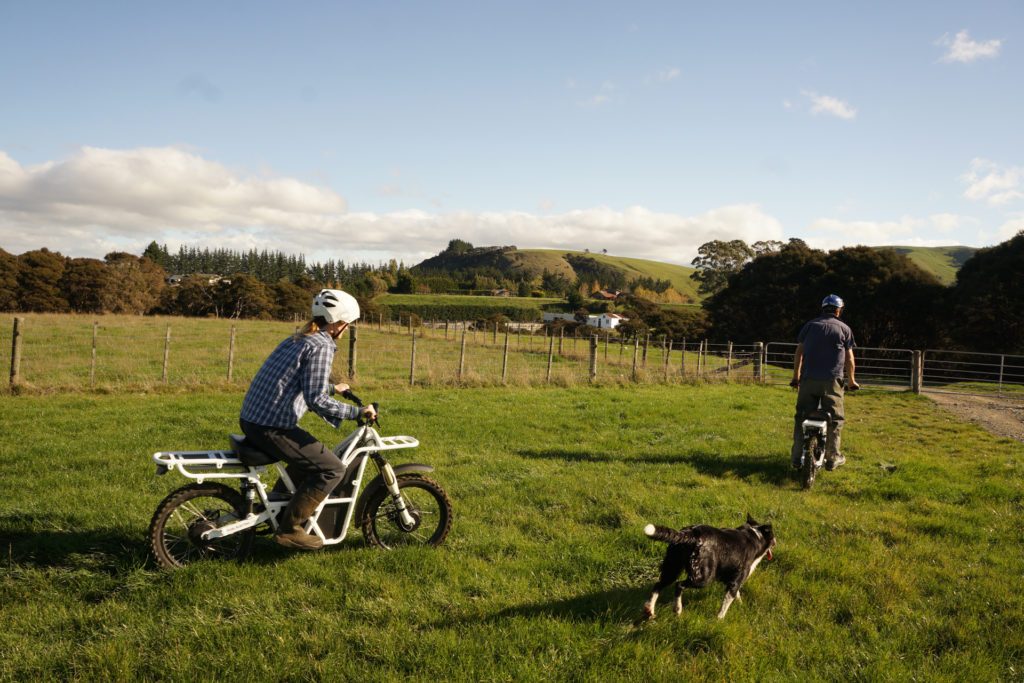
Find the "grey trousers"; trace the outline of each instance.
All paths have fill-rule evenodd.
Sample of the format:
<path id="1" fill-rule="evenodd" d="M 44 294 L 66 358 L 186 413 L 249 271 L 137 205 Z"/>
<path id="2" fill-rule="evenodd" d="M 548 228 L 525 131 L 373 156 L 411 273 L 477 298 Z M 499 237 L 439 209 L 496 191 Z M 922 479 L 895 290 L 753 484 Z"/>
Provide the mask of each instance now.
<path id="1" fill-rule="evenodd" d="M 305 477 L 294 482 L 298 490 L 315 489 L 330 494 L 344 476 L 345 470 L 340 459 L 327 447 L 306 431 L 298 427 L 287 429 L 263 426 L 240 419 L 240 427 L 247 438 L 255 447 L 268 454 L 297 467 Z"/>
<path id="2" fill-rule="evenodd" d="M 833 426 L 829 430 L 826 443 L 826 458 L 831 459 L 840 453 L 841 432 L 844 422 L 844 392 L 842 379 L 821 380 L 801 378 L 794 419 L 793 441 L 791 457 L 798 458 L 802 448 L 802 431 L 801 424 L 807 413 L 819 409 L 830 411 L 833 417 Z"/>

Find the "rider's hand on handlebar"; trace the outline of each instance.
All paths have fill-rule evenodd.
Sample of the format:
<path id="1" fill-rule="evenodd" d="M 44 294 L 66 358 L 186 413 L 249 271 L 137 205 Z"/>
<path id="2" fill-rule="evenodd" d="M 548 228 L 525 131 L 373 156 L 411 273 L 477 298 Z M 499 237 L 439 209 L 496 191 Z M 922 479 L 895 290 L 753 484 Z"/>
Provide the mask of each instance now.
<path id="1" fill-rule="evenodd" d="M 845 389 L 851 391 L 855 391 L 860 389 L 860 385 L 856 381 L 852 379 L 847 379 Z"/>
<path id="2" fill-rule="evenodd" d="M 377 418 L 377 413 L 376 409 L 374 405 L 367 405 L 360 408 L 359 419 L 364 420 L 371 422 L 375 421 Z"/>
<path id="3" fill-rule="evenodd" d="M 340 395 L 349 390 L 350 386 L 345 383 L 338 383 L 334 385 L 334 393 Z"/>
<path id="4" fill-rule="evenodd" d="M 789 383 L 792 388 L 794 388 L 798 389 L 800 384 L 799 379 L 797 378 L 793 378 Z"/>

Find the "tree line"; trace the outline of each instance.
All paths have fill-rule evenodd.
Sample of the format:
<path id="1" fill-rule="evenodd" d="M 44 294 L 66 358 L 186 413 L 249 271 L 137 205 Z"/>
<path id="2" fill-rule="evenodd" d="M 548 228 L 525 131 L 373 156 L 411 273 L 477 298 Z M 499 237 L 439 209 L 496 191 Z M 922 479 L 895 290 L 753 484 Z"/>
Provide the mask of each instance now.
<path id="1" fill-rule="evenodd" d="M 706 297 L 703 307 L 665 307 L 654 304 L 644 288 L 612 304 L 586 300 L 581 290 L 616 282 L 607 271 L 579 262 L 586 275 L 574 281 L 545 272 L 517 281 L 487 265 L 450 272 L 406 267 L 394 261 L 374 267 L 337 261 L 309 264 L 302 258 L 279 253 L 184 249 L 173 255 L 153 241 L 141 256 L 115 251 L 100 259 L 66 257 L 43 248 L 14 256 L 0 248 L 0 311 L 152 314 L 290 319 L 307 315 L 311 295 L 324 286 L 340 287 L 358 296 L 369 316 L 378 312 L 371 299 L 385 292 L 452 291 L 461 288 L 480 290 L 516 284 L 513 294 L 565 296 L 572 311 L 620 311 L 631 319 L 619 327 L 624 336 L 649 335 L 677 340 L 704 337 L 721 341 L 793 341 L 805 321 L 816 314 L 825 294 L 838 293 L 847 304 L 842 318 L 851 325 L 861 346 L 922 349 L 938 348 L 1024 355 L 1024 231 L 997 246 L 976 251 L 959 269 L 955 285 L 945 286 L 896 250 L 850 247 L 827 252 L 813 249 L 797 238 L 786 242 L 708 242 L 700 248 L 693 277 Z M 454 239 L 448 249 L 470 251 L 471 244 Z M 171 274 L 184 276 L 174 285 L 167 283 Z M 655 291 L 664 283 L 646 281 Z"/>
<path id="2" fill-rule="evenodd" d="M 699 268 L 693 277 L 710 296 L 703 302 L 711 332 L 716 339 L 794 341 L 802 325 L 817 313 L 821 300 L 829 293 L 841 295 L 846 305 L 842 317 L 854 331 L 859 346 L 916 349 L 961 349 L 979 352 L 1024 354 L 1024 230 L 1014 237 L 993 247 L 979 250 L 959 268 L 955 284 L 947 287 L 896 250 L 854 246 L 826 252 L 810 248 L 802 240 L 759 244 L 759 252 L 741 243 L 712 242 L 702 246 L 694 265 Z"/>

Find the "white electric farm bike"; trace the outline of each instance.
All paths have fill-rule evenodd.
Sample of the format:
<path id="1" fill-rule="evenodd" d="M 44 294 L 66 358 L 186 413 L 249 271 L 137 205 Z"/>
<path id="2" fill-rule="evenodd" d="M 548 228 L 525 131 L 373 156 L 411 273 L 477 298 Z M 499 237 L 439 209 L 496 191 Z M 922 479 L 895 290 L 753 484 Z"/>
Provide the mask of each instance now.
<path id="1" fill-rule="evenodd" d="M 835 428 L 833 414 L 828 410 L 819 408 L 805 414 L 801 423 L 802 443 L 801 464 L 797 471 L 804 489 L 809 489 L 813 487 L 817 473 L 824 464 L 828 431 Z M 843 382 L 843 391 L 856 391 L 857 389 Z"/>
<path id="2" fill-rule="evenodd" d="M 166 568 L 182 567 L 197 560 L 220 558 L 242 560 L 250 553 L 255 536 L 273 533 L 278 527 L 278 518 L 301 483 L 293 480 L 298 471 L 249 446 L 243 436 L 232 434 L 230 451 L 172 451 L 153 454 L 159 475 L 174 471 L 196 481 L 171 493 L 158 506 L 151 521 L 148 537 L 153 558 Z M 391 466 L 383 456 L 386 451 L 416 447 L 420 443 L 411 436 L 380 436 L 375 427 L 379 422 L 360 419 L 355 429 L 333 449 L 346 468 L 343 480 L 305 523 L 306 532 L 321 537 L 326 547 L 342 542 L 353 522 L 361 528 L 367 544 L 385 549 L 417 544 L 438 546 L 445 540 L 453 520 L 453 508 L 447 493 L 436 481 L 423 475 L 434 470 L 430 465 L 411 463 Z M 379 473 L 358 495 L 368 460 L 375 463 Z M 276 485 L 269 491 L 261 478 L 272 466 L 280 476 Z M 344 396 L 358 405 L 364 404 L 348 391 Z M 223 482 L 237 482 L 238 490 Z"/>
<path id="3" fill-rule="evenodd" d="M 802 433 L 802 458 L 801 465 L 798 471 L 804 488 L 809 489 L 813 486 L 817 471 L 823 466 L 826 448 L 827 434 L 832 417 L 828 411 L 822 410 L 815 410 L 806 415 L 801 425 Z"/>

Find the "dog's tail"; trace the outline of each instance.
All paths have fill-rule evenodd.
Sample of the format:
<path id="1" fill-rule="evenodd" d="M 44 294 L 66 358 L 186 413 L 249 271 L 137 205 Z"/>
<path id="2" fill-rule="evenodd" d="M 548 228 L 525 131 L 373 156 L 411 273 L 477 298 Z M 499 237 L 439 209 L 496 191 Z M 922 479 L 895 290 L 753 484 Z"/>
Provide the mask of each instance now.
<path id="1" fill-rule="evenodd" d="M 672 544 L 684 543 L 693 541 L 693 536 L 685 530 L 677 530 L 658 525 L 649 524 L 644 527 L 644 533 L 649 537 L 655 540 L 666 542 Z"/>

